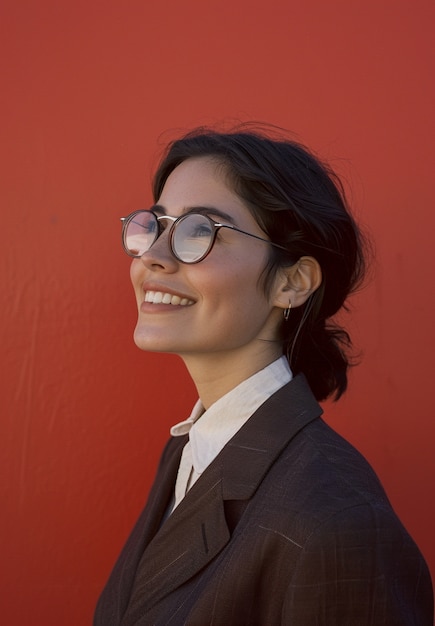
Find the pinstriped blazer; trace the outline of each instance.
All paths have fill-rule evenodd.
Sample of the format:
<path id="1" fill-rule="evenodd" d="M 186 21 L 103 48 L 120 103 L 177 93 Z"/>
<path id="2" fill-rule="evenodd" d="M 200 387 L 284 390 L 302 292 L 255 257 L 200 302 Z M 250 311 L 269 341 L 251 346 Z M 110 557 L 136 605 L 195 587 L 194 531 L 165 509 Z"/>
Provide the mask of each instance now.
<path id="1" fill-rule="evenodd" d="M 321 411 L 303 376 L 299 375 L 265 402 L 225 447 L 194 485 L 172 515 L 161 524 L 172 495 L 181 454 L 188 437 L 172 438 L 166 446 L 148 502 L 123 550 L 99 600 L 93 626 L 275 626 L 433 626 L 433 598 L 430 576 L 423 557 L 395 514 L 375 474 L 364 458 L 321 419 Z"/>

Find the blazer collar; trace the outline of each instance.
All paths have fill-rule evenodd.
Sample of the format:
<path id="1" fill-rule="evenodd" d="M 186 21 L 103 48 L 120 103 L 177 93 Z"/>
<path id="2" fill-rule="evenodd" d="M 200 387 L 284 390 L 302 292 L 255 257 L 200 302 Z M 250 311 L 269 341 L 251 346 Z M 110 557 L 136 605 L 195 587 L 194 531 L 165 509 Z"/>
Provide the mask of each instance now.
<path id="1" fill-rule="evenodd" d="M 270 467 L 288 442 L 307 424 L 321 415 L 322 410 L 314 398 L 304 377 L 299 375 L 266 401 L 231 440 L 193 486 L 179 505 L 158 531 L 145 550 L 138 569 L 129 607 L 123 625 L 135 624 L 155 603 L 193 576 L 220 552 L 230 539 L 230 534 L 225 517 L 224 500 L 247 500 L 253 495 Z"/>

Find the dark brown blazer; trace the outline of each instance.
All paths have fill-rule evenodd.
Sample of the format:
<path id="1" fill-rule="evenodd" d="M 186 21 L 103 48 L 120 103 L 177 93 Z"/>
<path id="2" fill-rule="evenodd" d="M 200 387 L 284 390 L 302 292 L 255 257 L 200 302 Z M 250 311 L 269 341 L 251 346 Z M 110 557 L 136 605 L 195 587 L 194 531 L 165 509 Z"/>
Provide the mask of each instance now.
<path id="1" fill-rule="evenodd" d="M 172 438 L 166 446 L 148 502 L 121 554 L 98 603 L 94 626 L 276 626 L 433 626 L 433 597 L 428 569 L 418 549 L 396 516 L 374 472 L 361 455 L 320 419 L 321 411 L 303 376 L 297 376 L 262 405 L 232 439 L 194 485 L 172 515 L 161 523 L 173 493 L 180 456 L 188 437 Z"/>

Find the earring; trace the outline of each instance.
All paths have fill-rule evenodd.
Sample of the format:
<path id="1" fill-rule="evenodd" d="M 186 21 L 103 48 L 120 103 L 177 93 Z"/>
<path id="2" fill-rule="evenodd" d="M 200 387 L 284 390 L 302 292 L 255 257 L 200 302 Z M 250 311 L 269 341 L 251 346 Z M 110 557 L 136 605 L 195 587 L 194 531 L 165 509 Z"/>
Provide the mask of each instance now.
<path id="1" fill-rule="evenodd" d="M 292 308 L 291 301 L 289 300 L 288 308 L 284 309 L 284 318 L 285 322 L 287 322 L 290 316 L 291 306 Z"/>

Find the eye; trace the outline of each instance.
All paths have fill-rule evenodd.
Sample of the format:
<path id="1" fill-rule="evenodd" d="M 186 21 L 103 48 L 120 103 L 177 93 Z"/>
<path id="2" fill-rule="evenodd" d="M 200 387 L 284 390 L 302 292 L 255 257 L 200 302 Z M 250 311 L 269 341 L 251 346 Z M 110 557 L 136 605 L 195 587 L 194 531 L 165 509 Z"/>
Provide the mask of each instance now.
<path id="1" fill-rule="evenodd" d="M 212 230 L 209 224 L 203 223 L 204 224 L 199 224 L 195 225 L 194 229 L 192 229 L 192 236 L 195 237 L 210 237 L 212 233 Z"/>
<path id="2" fill-rule="evenodd" d="M 151 220 L 148 216 L 144 215 L 138 215 L 130 220 L 127 224 L 127 229 L 129 234 L 146 235 L 154 234 L 157 226 L 155 221 Z"/>
<path id="3" fill-rule="evenodd" d="M 149 221 L 141 225 L 145 234 L 148 235 L 155 234 L 157 230 L 157 222 L 149 220 Z"/>

